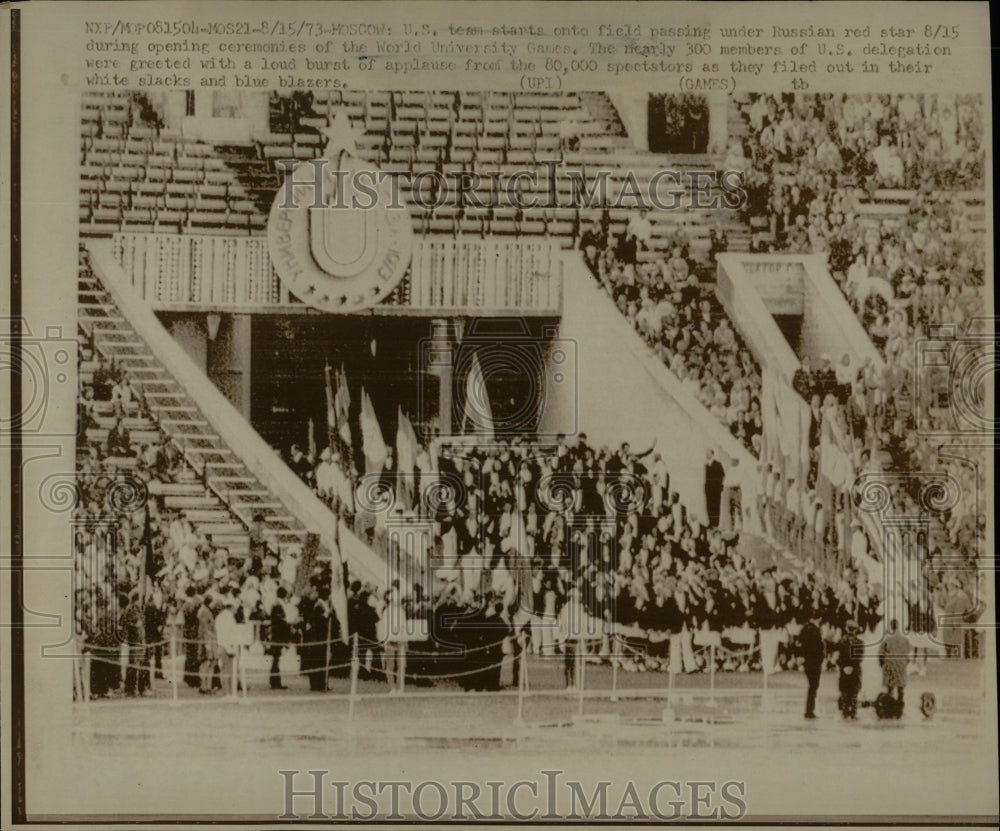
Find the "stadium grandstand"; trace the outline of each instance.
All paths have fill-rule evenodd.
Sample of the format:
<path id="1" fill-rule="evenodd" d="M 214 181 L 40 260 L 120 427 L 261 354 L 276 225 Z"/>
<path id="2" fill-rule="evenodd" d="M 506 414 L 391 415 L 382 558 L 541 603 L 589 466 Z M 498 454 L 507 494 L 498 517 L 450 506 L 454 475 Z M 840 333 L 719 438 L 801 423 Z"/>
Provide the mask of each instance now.
<path id="1" fill-rule="evenodd" d="M 220 686 L 265 685 L 228 669 L 256 669 L 273 689 L 306 682 L 316 692 L 358 667 L 372 681 L 492 689 L 523 684 L 531 660 L 566 655 L 566 685 L 579 687 L 587 660 L 631 672 L 773 674 L 802 668 L 801 627 L 818 620 L 831 669 L 850 622 L 872 638 L 889 619 L 899 619 L 919 656 L 976 657 L 982 648 L 973 626 L 984 613 L 985 506 L 977 502 L 985 459 L 939 456 L 940 436 L 966 432 L 989 405 L 974 382 L 957 410 L 947 372 L 914 377 L 914 352 L 930 340 L 959 365 L 979 348 L 973 324 L 986 315 L 983 100 L 971 96 L 749 95 L 718 100 L 697 96 L 343 90 L 320 94 L 84 93 L 80 166 L 78 501 L 75 517 L 76 630 L 91 659 L 76 696 L 210 693 Z M 280 205 L 291 166 L 333 161 L 395 175 L 408 216 L 403 230 L 384 212 L 343 222 Z M 580 202 L 580 183 L 603 182 L 614 204 Z M 457 201 L 440 193 L 441 182 L 474 182 Z M 666 208 L 641 202 L 650 191 L 670 198 Z"/>

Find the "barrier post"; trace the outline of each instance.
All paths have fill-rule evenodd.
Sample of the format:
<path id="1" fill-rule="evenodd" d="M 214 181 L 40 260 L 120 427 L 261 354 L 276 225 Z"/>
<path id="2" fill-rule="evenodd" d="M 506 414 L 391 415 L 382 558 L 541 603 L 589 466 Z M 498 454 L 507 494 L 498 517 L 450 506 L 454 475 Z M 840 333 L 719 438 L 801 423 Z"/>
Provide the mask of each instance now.
<path id="1" fill-rule="evenodd" d="M 246 663 L 245 659 L 248 653 L 248 648 L 246 644 L 240 644 L 238 653 L 239 665 L 240 686 L 242 693 L 241 702 L 246 703 L 248 696 L 248 689 L 246 677 Z"/>
<path id="2" fill-rule="evenodd" d="M 238 675 L 238 667 L 239 651 L 241 647 L 237 644 L 237 648 L 232 657 L 231 684 L 231 690 L 230 694 L 235 702 L 237 699 Z"/>
<path id="3" fill-rule="evenodd" d="M 618 671 L 618 659 L 613 653 L 611 657 L 612 667 L 612 689 L 610 699 L 613 703 L 618 701 L 617 689 Z"/>
<path id="4" fill-rule="evenodd" d="M 92 658 L 90 652 L 84 652 L 83 661 L 83 679 L 82 684 L 83 688 L 84 700 L 88 702 L 91 701 L 90 682 L 91 678 Z"/>
<path id="5" fill-rule="evenodd" d="M 349 719 L 350 722 L 353 722 L 355 703 L 357 695 L 357 686 L 359 665 L 358 632 L 352 633 L 352 653 L 350 673 Z"/>
<path id="6" fill-rule="evenodd" d="M 75 653 L 73 659 L 73 685 L 74 699 L 86 703 L 89 701 L 85 691 L 83 674 L 84 660 L 84 654 L 82 639 L 81 637 L 74 637 L 74 643 Z"/>
<path id="7" fill-rule="evenodd" d="M 674 665 L 673 660 L 673 643 L 671 643 L 670 662 L 667 673 L 668 679 L 665 706 L 662 715 L 663 721 L 669 723 L 676 720 L 676 714 L 672 706 L 673 694 L 673 684 L 674 674 L 673 669 Z"/>
<path id="8" fill-rule="evenodd" d="M 90 703 L 89 682 L 89 654 L 83 649 L 82 638 L 77 638 L 75 642 L 77 653 L 73 660 L 74 685 L 74 689 L 78 696 L 78 700 L 84 703 Z"/>
<path id="9" fill-rule="evenodd" d="M 714 642 L 709 645 L 709 653 L 710 685 L 710 689 L 714 691 L 715 687 L 716 656 L 716 648 Z"/>
<path id="10" fill-rule="evenodd" d="M 529 654 L 527 648 L 527 635 L 522 631 L 521 636 L 524 642 L 524 647 L 522 650 L 521 673 L 521 685 L 523 688 L 524 694 L 527 695 L 530 691 L 528 675 L 528 658 Z"/>
<path id="11" fill-rule="evenodd" d="M 323 688 L 324 692 L 329 690 L 329 683 L 331 663 L 331 650 L 332 628 L 333 613 L 331 612 L 327 619 L 327 626 L 325 650 L 325 656 L 323 674 L 324 684 Z"/>
<path id="12" fill-rule="evenodd" d="M 179 703 L 179 688 L 178 665 L 178 648 L 177 629 L 175 624 L 171 629 L 171 656 L 172 670 L 171 674 L 172 688 L 172 704 L 175 705 Z"/>
<path id="13" fill-rule="evenodd" d="M 406 646 L 407 642 L 405 638 L 400 641 L 398 657 L 398 667 L 399 679 L 398 690 L 399 694 L 403 694 L 405 690 L 406 656 Z"/>
<path id="14" fill-rule="evenodd" d="M 520 668 L 518 674 L 518 689 L 517 714 L 514 723 L 518 726 L 523 726 L 524 722 L 523 715 L 523 711 L 525 684 L 525 672 L 526 664 L 525 641 L 523 632 L 518 633 L 518 641 L 520 645 L 520 654 L 515 660 L 520 662 Z"/>

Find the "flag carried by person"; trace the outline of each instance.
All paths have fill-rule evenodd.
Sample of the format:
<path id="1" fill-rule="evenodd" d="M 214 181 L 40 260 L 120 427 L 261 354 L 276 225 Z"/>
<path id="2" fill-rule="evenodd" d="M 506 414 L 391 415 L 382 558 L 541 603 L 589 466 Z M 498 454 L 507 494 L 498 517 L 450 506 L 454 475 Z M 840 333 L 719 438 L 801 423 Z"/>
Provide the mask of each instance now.
<path id="1" fill-rule="evenodd" d="M 308 421 L 307 442 L 307 458 L 311 464 L 315 464 L 317 457 L 317 446 L 315 436 L 315 428 L 314 421 L 311 417 Z"/>
<path id="2" fill-rule="evenodd" d="M 349 644 L 350 630 L 350 623 L 348 615 L 347 579 L 348 571 L 347 565 L 338 549 L 338 555 L 332 562 L 330 599 L 332 609 L 339 623 L 340 641 L 345 644 Z M 336 526 L 337 530 L 338 547 L 339 546 L 339 519 Z"/>
<path id="3" fill-rule="evenodd" d="M 332 451 L 336 450 L 338 446 L 337 439 L 337 417 L 336 396 L 334 390 L 331 365 L 327 362 L 324 369 L 327 412 L 328 445 Z"/>
<path id="4" fill-rule="evenodd" d="M 149 502 L 144 507 L 144 525 L 143 536 L 144 556 L 141 563 L 139 583 L 140 587 L 140 605 L 145 606 L 146 580 L 156 574 L 154 559 L 153 538 Z"/>
<path id="5" fill-rule="evenodd" d="M 350 468 L 352 453 L 352 437 L 349 420 L 351 398 L 343 365 L 335 375 L 328 361 L 324 369 L 326 397 L 328 445 L 331 451 L 339 454 L 346 470 Z"/>
<path id="6" fill-rule="evenodd" d="M 402 501 L 405 508 L 413 508 L 416 493 L 415 470 L 417 458 L 420 448 L 412 423 L 400 406 L 398 412 L 396 442 L 398 468 L 400 475 L 400 485 L 397 495 Z"/>
<path id="7" fill-rule="evenodd" d="M 336 392 L 334 402 L 338 427 L 338 433 L 343 444 L 345 452 L 350 449 L 352 443 L 349 418 L 351 399 L 344 366 L 342 363 L 336 379 Z"/>
<path id="8" fill-rule="evenodd" d="M 381 470 L 388 453 L 387 447 L 370 398 L 366 391 L 362 387 L 361 398 L 361 414 L 360 418 L 363 450 L 365 458 L 365 474 L 377 473 Z"/>
<path id="9" fill-rule="evenodd" d="M 463 418 L 463 429 L 465 433 L 474 435 L 484 440 L 492 440 L 494 436 L 494 426 L 492 410 L 486 385 L 485 377 L 477 355 L 473 354 L 471 366 L 466 378 L 465 403 Z"/>

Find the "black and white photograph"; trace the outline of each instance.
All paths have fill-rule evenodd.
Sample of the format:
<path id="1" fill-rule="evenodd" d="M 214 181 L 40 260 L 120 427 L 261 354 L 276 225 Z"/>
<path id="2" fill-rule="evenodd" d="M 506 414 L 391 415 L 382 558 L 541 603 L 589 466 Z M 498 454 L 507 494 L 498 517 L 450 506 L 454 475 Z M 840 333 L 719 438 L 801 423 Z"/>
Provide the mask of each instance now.
<path id="1" fill-rule="evenodd" d="M 64 308 L 59 332 L 22 315 L 18 393 L 3 430 L 18 431 L 21 566 L 10 649 L 26 659 L 9 679 L 27 726 L 10 758 L 21 772 L 19 824 L 203 822 L 278 825 L 793 823 L 995 825 L 998 819 L 993 512 L 992 103 L 985 55 L 970 83 L 894 84 L 898 61 L 949 60 L 946 8 L 898 31 L 843 16 L 835 32 L 785 19 L 774 5 L 757 35 L 752 5 L 727 20 L 709 5 L 676 16 L 596 3 L 576 21 L 571 4 L 480 4 L 494 30 L 467 23 L 454 4 L 436 4 L 423 25 L 392 17 L 399 4 L 371 4 L 363 23 L 338 23 L 337 4 L 210 4 L 237 24 L 200 40 L 193 6 L 173 6 L 162 23 L 93 25 L 82 37 L 87 58 L 57 124 L 75 155 L 51 164 L 76 199 L 36 242 L 65 252 L 66 273 L 17 273 L 32 302 Z M 30 155 L 30 63 L 22 71 L 20 153 Z M 795 83 L 781 63 L 809 58 L 828 82 Z M 547 14 L 547 26 L 505 16 L 513 5 Z M 26 202 L 24 227 L 44 222 L 45 202 Z M 955 3 L 965 21 L 988 18 L 984 5 Z M 108 22 L 141 4 L 96 5 Z M 753 82 L 755 61 L 783 84 Z"/>

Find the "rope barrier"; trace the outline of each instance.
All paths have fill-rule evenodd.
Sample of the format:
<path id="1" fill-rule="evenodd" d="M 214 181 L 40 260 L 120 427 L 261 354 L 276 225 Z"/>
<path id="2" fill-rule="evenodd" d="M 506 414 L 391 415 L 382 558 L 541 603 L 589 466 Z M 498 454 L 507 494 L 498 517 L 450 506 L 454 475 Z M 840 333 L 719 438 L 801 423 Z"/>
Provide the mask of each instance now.
<path id="1" fill-rule="evenodd" d="M 384 654 L 387 659 L 396 659 L 395 667 L 384 665 L 368 669 L 385 678 L 390 686 L 390 694 L 403 694 L 406 680 L 446 681 L 495 672 L 511 661 L 518 676 L 515 690 L 506 691 L 518 695 L 518 715 L 514 722 L 523 725 L 523 698 L 529 694 L 527 636 L 523 631 L 517 635 L 518 651 L 505 652 L 498 661 L 454 672 L 432 673 L 407 671 L 406 657 L 441 659 L 458 658 L 492 649 L 502 649 L 502 641 L 454 652 L 408 652 L 406 642 L 397 643 L 398 650 L 394 652 L 391 644 L 363 639 L 355 631 L 351 638 L 352 659 L 347 662 L 329 663 L 329 647 L 335 639 L 299 642 L 253 641 L 269 650 L 327 645 L 327 661 L 318 666 L 297 669 L 298 674 L 307 676 L 318 674 L 327 678 L 332 671 L 350 669 L 350 719 L 354 716 L 355 703 L 360 697 L 357 689 L 361 647 L 386 648 Z M 151 650 L 171 644 L 159 671 L 166 671 L 166 660 L 171 664 L 172 704 L 179 704 L 178 692 L 182 680 L 195 674 L 194 669 L 185 667 L 185 645 L 211 645 L 218 650 L 218 642 L 179 637 L 174 629 L 171 638 L 146 644 L 119 645 L 85 652 L 74 676 L 74 688 L 84 702 L 91 700 L 89 677 L 92 661 L 127 671 L 153 672 L 152 656 L 145 663 L 135 663 L 130 660 L 132 650 Z M 594 636 L 577 639 L 575 676 L 579 698 L 578 715 L 583 716 L 583 695 L 610 695 L 610 701 L 619 701 L 622 697 L 618 688 L 619 659 L 609 655 L 612 670 L 611 689 L 584 690 L 586 663 L 592 656 L 587 653 L 587 644 L 603 642 L 603 637 Z M 271 675 L 271 670 L 258 666 L 248 667 L 249 645 L 240 643 L 235 654 L 229 656 L 232 668 L 229 696 L 246 702 L 248 692 L 247 676 L 255 679 Z M 715 673 L 720 660 L 749 657 L 763 651 L 759 643 L 735 650 L 715 642 L 691 647 L 691 655 L 703 655 L 708 650 L 707 670 L 710 677 L 708 691 L 714 696 L 721 691 L 715 689 Z M 648 657 L 643 650 L 623 638 L 616 641 L 628 655 L 638 658 Z M 668 680 L 665 694 L 669 698 L 673 685 L 673 673 L 667 669 Z M 561 694 L 562 689 L 540 689 L 535 692 L 546 694 Z M 763 671 L 763 693 L 768 693 L 767 671 Z M 624 697 L 631 697 L 635 691 L 629 689 Z M 219 656 L 214 653 L 210 660 L 215 662 Z M 237 696 L 237 689 L 242 689 L 242 699 Z M 665 663 L 658 659 L 661 669 Z"/>
<path id="2" fill-rule="evenodd" d="M 506 663 L 506 657 L 499 662 L 456 673 L 438 674 L 426 674 L 407 672 L 405 677 L 412 678 L 423 678 L 437 680 L 442 680 L 461 677 L 483 673 L 489 670 L 500 668 Z"/>
<path id="3" fill-rule="evenodd" d="M 760 647 L 756 645 L 750 646 L 743 649 L 730 649 L 721 645 L 717 648 L 727 655 L 737 657 L 746 655 L 748 656 L 760 651 Z"/>
<path id="4" fill-rule="evenodd" d="M 220 648 L 218 642 L 187 638 L 179 638 L 171 640 L 162 640 L 144 644 L 125 642 L 108 647 L 94 646 L 84 646 L 85 652 L 96 660 L 118 663 L 112 659 L 103 657 L 98 653 L 127 648 L 128 650 L 153 649 L 171 644 L 184 645 L 201 645 L 213 644 L 215 648 Z M 463 648 L 452 651 L 428 652 L 416 652 L 406 649 L 407 658 L 460 659 L 471 654 L 504 648 L 502 640 L 494 643 L 478 647 Z M 727 656 L 739 657 L 751 655 L 760 651 L 760 646 L 755 644 L 741 649 L 731 649 L 723 645 L 713 644 L 692 645 L 692 654 L 699 655 L 714 647 Z M 329 640 L 277 642 L 273 641 L 255 641 L 252 645 L 259 644 L 266 652 L 278 646 L 283 649 L 336 644 L 336 638 Z M 384 648 L 398 644 L 393 641 L 379 641 L 359 640 L 358 644 L 361 649 L 368 647 Z M 645 657 L 645 653 L 625 640 L 616 641 L 625 650 L 637 657 Z M 595 636 L 587 638 L 579 638 L 579 643 L 599 643 L 603 638 Z M 342 668 L 350 665 L 347 663 L 331 665 L 331 668 Z M 241 644 L 244 649 L 251 645 Z"/>
<path id="5" fill-rule="evenodd" d="M 117 652 L 115 657 L 100 654 L 96 652 L 86 652 L 84 658 L 90 661 L 127 669 L 134 669 L 144 671 L 162 671 L 162 667 L 156 670 L 151 662 L 140 664 L 133 663 L 127 660 L 122 661 Z M 333 664 L 298 670 L 302 674 L 348 668 L 352 666 L 351 662 Z M 248 672 L 266 675 L 271 674 L 269 669 L 250 668 Z M 166 659 L 171 662 L 175 662 L 183 656 L 173 655 Z M 228 656 L 233 659 L 246 656 L 238 653 Z"/>

